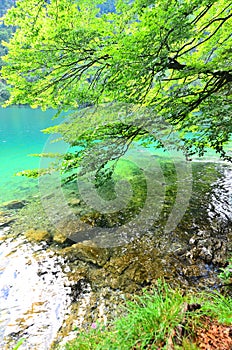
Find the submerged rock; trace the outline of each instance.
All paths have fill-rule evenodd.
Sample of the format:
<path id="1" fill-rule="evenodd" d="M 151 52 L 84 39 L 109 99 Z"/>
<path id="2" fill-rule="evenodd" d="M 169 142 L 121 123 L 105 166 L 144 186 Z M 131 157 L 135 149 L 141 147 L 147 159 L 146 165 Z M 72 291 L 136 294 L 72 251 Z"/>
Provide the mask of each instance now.
<path id="1" fill-rule="evenodd" d="M 14 209 L 18 210 L 16 209 L 21 209 L 26 205 L 26 201 L 17 200 L 13 200 L 9 202 L 3 204 L 3 207 L 8 210 Z"/>
<path id="2" fill-rule="evenodd" d="M 110 256 L 110 252 L 109 249 L 103 248 L 101 248 L 94 244 L 94 242 L 88 241 L 83 241 L 85 242 L 80 242 L 72 245 L 72 246 L 65 248 L 62 251 L 63 256 L 65 256 L 70 262 L 74 262 L 76 260 L 81 260 L 83 261 L 92 263 L 99 266 L 103 266 L 108 260 Z"/>
<path id="3" fill-rule="evenodd" d="M 37 229 L 39 230 L 33 229 L 29 229 L 31 230 L 27 230 L 24 234 L 29 241 L 36 242 L 40 242 L 44 241 L 48 242 L 51 241 L 51 236 L 49 232 L 45 230 L 43 230 Z"/>
<path id="4" fill-rule="evenodd" d="M 70 198 L 68 202 L 70 206 L 75 207 L 80 205 L 81 201 L 79 198 Z"/>
<path id="5" fill-rule="evenodd" d="M 5 213 L 0 213 L 0 228 L 7 227 L 5 226 L 10 226 L 15 220 L 15 218 L 10 216 Z"/>
<path id="6" fill-rule="evenodd" d="M 56 231 L 53 236 L 53 242 L 60 244 L 62 244 L 67 240 L 67 236 L 66 235 L 61 233 L 62 232 Z"/>

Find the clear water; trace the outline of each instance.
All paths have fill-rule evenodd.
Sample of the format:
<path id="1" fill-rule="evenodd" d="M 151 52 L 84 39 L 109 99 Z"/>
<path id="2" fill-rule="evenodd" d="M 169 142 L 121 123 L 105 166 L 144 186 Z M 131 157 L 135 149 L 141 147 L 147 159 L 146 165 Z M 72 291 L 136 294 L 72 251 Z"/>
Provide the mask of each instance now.
<path id="1" fill-rule="evenodd" d="M 0 108 L 0 203 L 15 199 L 23 199 L 37 190 L 37 180 L 15 175 L 17 173 L 23 170 L 28 169 L 38 168 L 40 160 L 38 157 L 29 156 L 29 154 L 39 153 L 42 152 L 45 143 L 49 136 L 44 134 L 40 131 L 49 126 L 57 124 L 57 119 L 52 121 L 52 118 L 56 113 L 52 110 L 44 112 L 38 109 L 32 109 L 24 107 L 6 108 Z"/>
<path id="2" fill-rule="evenodd" d="M 62 118 L 53 120 L 52 118 L 55 114 L 54 110 L 43 112 L 41 110 L 22 107 L 0 108 L 0 203 L 16 199 L 24 199 L 33 194 L 38 190 L 38 180 L 20 176 L 15 176 L 16 173 L 26 169 L 40 168 L 40 157 L 29 156 L 32 154 L 41 153 L 50 135 L 43 134 L 41 130 L 61 122 Z M 170 155 L 159 150 L 149 149 L 149 152 L 170 157 L 174 159 L 178 156 L 178 152 L 174 152 Z M 210 151 L 203 160 L 220 161 L 215 152 Z M 231 152 L 232 148 L 232 141 L 228 146 L 228 151 Z M 54 144 L 52 151 L 59 152 L 55 148 L 59 145 Z M 196 156 L 193 160 L 198 160 Z"/>

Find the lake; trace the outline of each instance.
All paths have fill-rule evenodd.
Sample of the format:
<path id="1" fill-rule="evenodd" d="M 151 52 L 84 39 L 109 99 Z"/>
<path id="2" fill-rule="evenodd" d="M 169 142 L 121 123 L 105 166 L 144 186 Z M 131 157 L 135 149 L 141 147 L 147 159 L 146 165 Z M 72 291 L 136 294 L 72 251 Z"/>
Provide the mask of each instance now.
<path id="1" fill-rule="evenodd" d="M 39 109 L 32 109 L 28 107 L 20 107 L 0 108 L 0 203 L 16 199 L 24 199 L 30 195 L 34 194 L 38 189 L 38 180 L 20 176 L 15 176 L 15 174 L 23 170 L 28 169 L 39 168 L 40 164 L 40 157 L 29 156 L 32 154 L 41 153 L 50 135 L 43 134 L 41 130 L 61 122 L 62 118 L 51 120 L 56 113 L 53 109 L 43 112 Z M 219 161 L 218 156 L 211 150 L 203 160 Z M 162 156 L 162 150 L 155 151 L 150 149 L 151 152 Z M 58 146 L 57 143 L 54 147 L 55 153 Z M 231 151 L 231 142 L 227 149 Z M 171 158 L 175 157 L 174 153 Z M 194 157 L 195 161 L 198 158 Z"/>
<path id="2" fill-rule="evenodd" d="M 16 199 L 23 199 L 37 190 L 37 180 L 15 175 L 16 173 L 26 169 L 31 169 L 39 167 L 40 158 L 29 156 L 31 154 L 42 152 L 44 145 L 49 136 L 44 134 L 40 131 L 50 126 L 57 124 L 57 119 L 52 121 L 52 117 L 56 114 L 54 110 L 50 110 L 43 112 L 38 109 L 32 109 L 24 107 L 6 108 L 0 108 L 0 203 Z"/>

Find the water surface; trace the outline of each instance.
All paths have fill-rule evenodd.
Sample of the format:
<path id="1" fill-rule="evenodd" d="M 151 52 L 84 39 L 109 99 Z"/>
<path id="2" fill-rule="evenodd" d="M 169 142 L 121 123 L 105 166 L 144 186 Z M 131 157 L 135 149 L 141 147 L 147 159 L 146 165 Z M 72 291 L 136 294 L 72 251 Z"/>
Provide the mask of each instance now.
<path id="1" fill-rule="evenodd" d="M 44 112 L 38 109 L 33 109 L 24 107 L 0 108 L 0 203 L 15 199 L 24 199 L 30 194 L 36 191 L 37 187 L 37 180 L 27 178 L 20 176 L 15 176 L 15 174 L 23 170 L 37 168 L 39 167 L 40 158 L 29 156 L 29 154 L 39 153 L 42 152 L 44 145 L 49 136 L 44 134 L 40 131 L 51 125 L 57 124 L 57 119 L 52 121 L 52 118 L 56 113 L 52 110 Z"/>

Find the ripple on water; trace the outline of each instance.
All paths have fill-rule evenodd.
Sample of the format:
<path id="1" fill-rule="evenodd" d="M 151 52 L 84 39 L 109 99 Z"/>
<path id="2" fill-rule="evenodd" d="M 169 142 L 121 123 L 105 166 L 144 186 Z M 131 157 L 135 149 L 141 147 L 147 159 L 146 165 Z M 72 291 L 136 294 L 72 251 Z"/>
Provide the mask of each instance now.
<path id="1" fill-rule="evenodd" d="M 33 245 L 26 243 L 22 237 L 4 240 L 0 245 L 0 254 L 1 258 L 0 263 L 0 349 L 11 349 L 20 338 L 25 338 L 25 340 L 19 349 L 42 350 L 50 349 L 49 348 L 63 322 L 69 306 L 71 302 L 71 289 L 68 285 L 69 283 L 62 270 L 64 263 L 61 258 L 51 253 L 46 252 L 42 245 Z"/>

